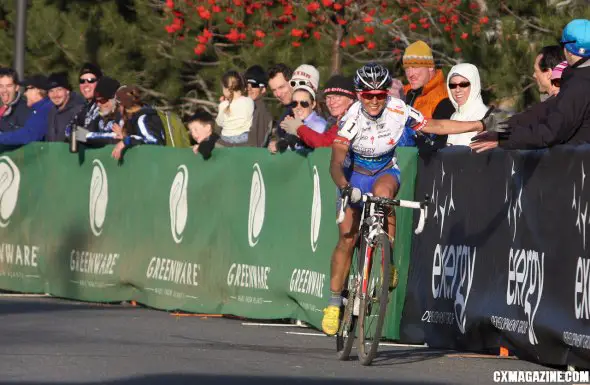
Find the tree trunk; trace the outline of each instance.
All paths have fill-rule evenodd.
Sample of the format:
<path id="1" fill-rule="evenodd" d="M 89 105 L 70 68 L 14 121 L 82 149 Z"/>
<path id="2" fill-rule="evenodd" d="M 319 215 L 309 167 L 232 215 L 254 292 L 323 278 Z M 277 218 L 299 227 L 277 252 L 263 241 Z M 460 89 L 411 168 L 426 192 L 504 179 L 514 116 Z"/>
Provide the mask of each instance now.
<path id="1" fill-rule="evenodd" d="M 335 29 L 336 29 L 335 37 L 333 41 L 332 49 L 331 66 L 331 76 L 333 75 L 340 74 L 342 61 L 342 56 L 341 49 L 340 45 L 343 37 L 343 30 L 341 26 L 337 25 Z"/>

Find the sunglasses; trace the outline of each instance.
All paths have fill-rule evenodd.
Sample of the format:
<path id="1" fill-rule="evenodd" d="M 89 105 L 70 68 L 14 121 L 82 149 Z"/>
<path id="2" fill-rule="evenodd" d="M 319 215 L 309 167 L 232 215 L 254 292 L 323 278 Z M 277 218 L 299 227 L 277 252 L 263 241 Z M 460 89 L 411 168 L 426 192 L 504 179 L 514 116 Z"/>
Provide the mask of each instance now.
<path id="1" fill-rule="evenodd" d="M 464 88 L 470 87 L 470 82 L 462 82 L 460 83 L 449 83 L 449 88 L 452 89 L 456 89 L 457 87 Z"/>
<path id="2" fill-rule="evenodd" d="M 571 41 L 560 41 L 559 43 L 562 49 L 566 46 L 565 45 L 572 43 L 576 43 L 578 41 L 574 40 L 569 40 Z"/>
<path id="3" fill-rule="evenodd" d="M 561 81 L 561 79 L 560 78 L 556 78 L 551 80 L 551 84 L 556 87 L 560 87 Z"/>
<path id="4" fill-rule="evenodd" d="M 383 100 L 387 98 L 388 94 L 387 92 L 371 93 L 373 92 L 369 91 L 367 92 L 361 92 L 360 94 L 363 99 L 368 100 L 372 100 L 373 98 L 377 98 L 377 100 Z"/>
<path id="5" fill-rule="evenodd" d="M 85 79 L 80 78 L 79 80 L 79 84 L 82 84 L 87 83 L 92 84 L 96 82 L 97 82 L 97 78 Z"/>
<path id="6" fill-rule="evenodd" d="M 291 87 L 301 86 L 308 85 L 306 86 L 311 86 L 310 82 L 305 80 L 291 80 L 290 83 Z"/>
<path id="7" fill-rule="evenodd" d="M 295 108 L 299 105 L 303 108 L 307 108 L 310 106 L 310 102 L 306 101 L 299 101 L 295 100 L 289 105 L 291 108 Z"/>
<path id="8" fill-rule="evenodd" d="M 97 98 L 96 101 L 99 104 L 104 104 L 108 102 L 109 100 L 110 99 L 102 98 Z"/>

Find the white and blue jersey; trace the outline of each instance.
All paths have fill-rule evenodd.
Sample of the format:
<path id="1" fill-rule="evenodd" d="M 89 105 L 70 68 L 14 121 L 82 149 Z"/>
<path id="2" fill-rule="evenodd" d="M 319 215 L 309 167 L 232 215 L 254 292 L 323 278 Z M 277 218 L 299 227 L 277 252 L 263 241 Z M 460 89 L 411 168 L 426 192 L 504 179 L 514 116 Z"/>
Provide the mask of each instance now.
<path id="1" fill-rule="evenodd" d="M 400 172 L 396 160 L 395 151 L 398 146 L 415 146 L 415 131 L 425 124 L 426 120 L 420 112 L 396 98 L 388 97 L 387 104 L 379 117 L 371 117 L 365 112 L 360 101 L 355 102 L 339 122 L 339 129 L 336 140 L 350 145 L 349 155 L 352 166 L 348 174 L 351 186 L 360 188 L 363 193 L 370 192 L 375 179 L 384 173 L 391 173 L 400 183 Z"/>

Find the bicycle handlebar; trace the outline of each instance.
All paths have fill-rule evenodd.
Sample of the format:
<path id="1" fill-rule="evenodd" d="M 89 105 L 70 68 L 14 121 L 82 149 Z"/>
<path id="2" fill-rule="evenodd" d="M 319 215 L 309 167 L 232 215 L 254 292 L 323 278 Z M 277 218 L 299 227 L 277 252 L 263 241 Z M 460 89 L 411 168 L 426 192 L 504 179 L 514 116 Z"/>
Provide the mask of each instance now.
<path id="1" fill-rule="evenodd" d="M 386 206 L 396 206 L 420 210 L 420 215 L 417 227 L 414 232 L 416 234 L 420 234 L 423 230 L 428 212 L 428 203 L 429 197 L 427 194 L 422 202 L 386 198 L 380 197 L 375 197 L 371 195 L 363 194 L 361 200 L 365 203 L 374 203 Z M 336 223 L 339 224 L 343 222 L 345 214 L 345 208 L 347 207 L 349 199 L 348 195 L 341 199 L 341 205 Z"/>

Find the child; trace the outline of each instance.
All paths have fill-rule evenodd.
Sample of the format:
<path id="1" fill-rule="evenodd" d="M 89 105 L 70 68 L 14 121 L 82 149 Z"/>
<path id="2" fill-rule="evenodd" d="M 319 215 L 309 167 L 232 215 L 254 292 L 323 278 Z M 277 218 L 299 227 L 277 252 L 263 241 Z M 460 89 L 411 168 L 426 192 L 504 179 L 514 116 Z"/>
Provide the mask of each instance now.
<path id="1" fill-rule="evenodd" d="M 223 100 L 219 105 L 218 114 L 215 121 L 221 128 L 221 141 L 232 144 L 240 144 L 247 143 L 253 116 L 254 108 L 254 104 L 253 100 L 243 95 L 245 92 L 245 82 L 240 74 L 235 71 L 229 71 L 224 74 L 222 79 L 223 93 Z"/>
<path id="2" fill-rule="evenodd" d="M 211 157 L 213 149 L 220 135 L 213 133 L 214 120 L 211 114 L 203 110 L 198 110 L 188 119 L 186 123 L 192 137 L 196 143 L 193 147 L 193 151 L 195 154 L 200 153 L 206 161 Z"/>

